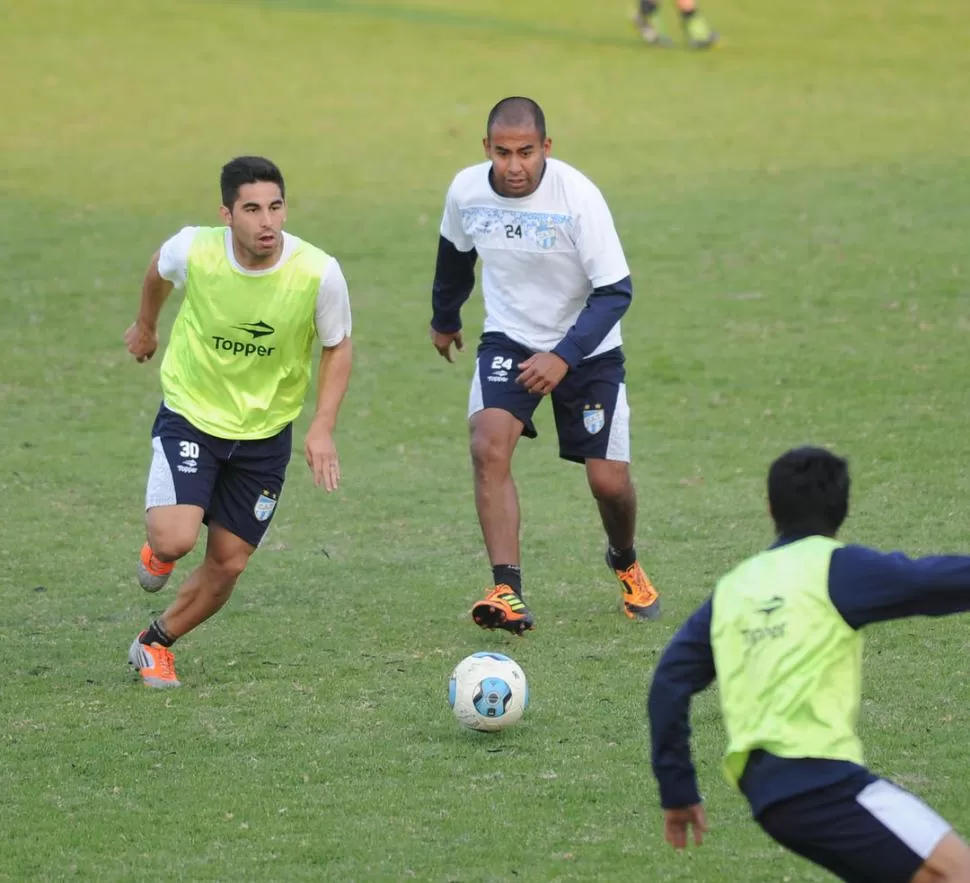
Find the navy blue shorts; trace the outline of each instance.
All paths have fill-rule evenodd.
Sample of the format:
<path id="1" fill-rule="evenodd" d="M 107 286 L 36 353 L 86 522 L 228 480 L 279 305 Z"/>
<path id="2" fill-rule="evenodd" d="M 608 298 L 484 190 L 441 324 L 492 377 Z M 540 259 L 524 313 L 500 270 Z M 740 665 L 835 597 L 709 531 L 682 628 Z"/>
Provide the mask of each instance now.
<path id="1" fill-rule="evenodd" d="M 626 394 L 624 356 L 621 349 L 617 348 L 586 360 L 569 371 L 551 395 L 561 458 L 582 463 L 589 458 L 630 462 L 629 411 Z M 469 417 L 483 409 L 496 408 L 509 412 L 523 423 L 525 437 L 534 438 L 538 435 L 532 417 L 543 397 L 529 392 L 515 381 L 520 372 L 518 365 L 535 353 L 500 333 L 488 332 L 481 337 L 469 400 Z"/>
<path id="2" fill-rule="evenodd" d="M 153 456 L 146 492 L 146 509 L 164 505 L 187 504 L 200 506 L 205 512 L 204 523 L 216 522 L 255 547 L 259 544 L 268 528 L 281 493 L 292 448 L 292 429 L 289 425 L 275 435 L 267 439 L 234 441 L 216 437 L 202 431 L 163 404 L 160 408 L 152 429 Z"/>
<path id="3" fill-rule="evenodd" d="M 866 772 L 851 777 L 832 786 L 803 794 L 767 807 L 756 820 L 767 833 L 784 847 L 827 869 L 848 883 L 908 883 L 950 828 L 946 822 L 918 798 L 889 781 Z"/>

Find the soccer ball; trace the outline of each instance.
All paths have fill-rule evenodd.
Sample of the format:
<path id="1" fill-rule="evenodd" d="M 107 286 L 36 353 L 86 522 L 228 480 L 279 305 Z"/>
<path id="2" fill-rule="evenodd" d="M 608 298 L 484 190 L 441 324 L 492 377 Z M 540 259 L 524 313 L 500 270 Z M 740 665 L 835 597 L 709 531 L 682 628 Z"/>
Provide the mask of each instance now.
<path id="1" fill-rule="evenodd" d="M 494 652 L 477 652 L 460 661 L 452 673 L 449 684 L 449 702 L 459 723 L 468 728 L 483 731 L 496 731 L 512 725 L 520 720 L 529 702 L 528 684 L 522 668 L 510 657 Z"/>

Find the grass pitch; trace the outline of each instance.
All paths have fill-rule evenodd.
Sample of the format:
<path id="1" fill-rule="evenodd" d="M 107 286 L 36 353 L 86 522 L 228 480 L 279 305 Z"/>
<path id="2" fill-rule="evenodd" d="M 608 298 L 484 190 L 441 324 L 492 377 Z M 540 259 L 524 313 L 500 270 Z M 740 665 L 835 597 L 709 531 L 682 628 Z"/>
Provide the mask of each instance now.
<path id="1" fill-rule="evenodd" d="M 769 541 L 762 486 L 767 463 L 786 446 L 809 441 L 832 446 L 852 459 L 856 497 L 845 538 L 918 553 L 965 550 L 967 345 L 970 339 L 966 82 L 968 12 L 958 3 L 723 2 L 706 7 L 725 44 L 708 55 L 641 47 L 619 2 L 246 2 L 7 0 L 0 37 L 0 75 L 7 85 L 0 153 L 0 224 L 6 232 L 1 277 L 0 651 L 5 662 L 0 709 L 0 878 L 129 880 L 160 873 L 177 880 L 679 881 L 823 881 L 827 876 L 777 848 L 748 821 L 744 802 L 720 781 L 721 733 L 712 694 L 695 703 L 695 749 L 712 829 L 703 848 L 678 857 L 663 842 L 647 751 L 642 699 L 658 652 L 724 569 Z M 237 153 L 267 153 L 284 168 L 291 198 L 289 229 L 337 254 L 352 286 L 357 363 L 338 436 L 345 482 L 334 498 L 315 491 L 298 455 L 271 534 L 224 612 L 177 645 L 181 691 L 144 691 L 123 664 L 130 639 L 167 602 L 133 583 L 159 363 L 135 366 L 121 344 L 149 254 L 184 223 L 216 223 L 218 167 Z M 546 107 L 555 153 L 590 174 L 609 199 L 633 270 L 636 298 L 625 325 L 643 553 L 666 603 L 663 623 L 638 627 L 618 614 L 618 593 L 601 561 L 601 532 L 579 468 L 557 461 L 550 413 L 541 411 L 539 441 L 522 444 L 514 463 L 523 503 L 526 589 L 539 629 L 524 640 L 479 632 L 465 614 L 489 577 L 473 508 L 464 419 L 471 350 L 453 367 L 438 359 L 426 337 L 438 218 L 452 173 L 479 159 L 485 112 L 504 94 L 530 94 Z M 862 732 L 871 764 L 919 793 L 968 834 L 966 622 L 953 619 L 898 623 L 871 630 Z M 448 672 L 466 653 L 491 648 L 512 654 L 530 675 L 533 703 L 521 726 L 492 737 L 459 731 L 445 702 Z M 481 325 L 478 297 L 464 312 L 470 339 Z"/>

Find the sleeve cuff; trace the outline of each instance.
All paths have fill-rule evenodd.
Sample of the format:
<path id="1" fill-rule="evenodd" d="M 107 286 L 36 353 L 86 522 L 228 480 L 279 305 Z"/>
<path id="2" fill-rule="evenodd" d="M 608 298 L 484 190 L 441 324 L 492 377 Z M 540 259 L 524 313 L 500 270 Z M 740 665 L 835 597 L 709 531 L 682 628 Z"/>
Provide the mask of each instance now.
<path id="1" fill-rule="evenodd" d="M 444 317 L 434 316 L 431 321 L 431 326 L 433 330 L 439 333 L 456 333 L 462 329 L 462 324 L 459 317 Z"/>
<path id="2" fill-rule="evenodd" d="M 567 336 L 560 341 L 552 351 L 552 353 L 560 357 L 568 364 L 571 369 L 574 369 L 584 360 L 585 354 L 579 346 Z"/>
<path id="3" fill-rule="evenodd" d="M 702 802 L 697 786 L 695 774 L 692 770 L 689 776 L 678 777 L 677 779 L 660 782 L 660 801 L 663 809 L 675 809 L 682 808 Z"/>

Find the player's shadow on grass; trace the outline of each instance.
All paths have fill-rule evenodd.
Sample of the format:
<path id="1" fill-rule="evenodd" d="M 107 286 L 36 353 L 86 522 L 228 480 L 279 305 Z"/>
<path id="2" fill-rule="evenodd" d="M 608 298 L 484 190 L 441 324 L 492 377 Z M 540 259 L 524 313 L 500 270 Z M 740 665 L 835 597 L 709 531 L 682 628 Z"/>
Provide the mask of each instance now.
<path id="1" fill-rule="evenodd" d="M 443 9 L 385 3 L 363 2 L 356 0 L 239 0 L 244 2 L 283 8 L 313 9 L 323 12 L 331 12 L 372 18 L 384 21 L 396 21 L 419 24 L 445 25 L 464 29 L 494 32 L 521 38 L 531 37 L 644 51 L 642 44 L 631 31 L 629 37 L 586 33 L 536 22 L 510 20 L 503 17 L 471 14 Z M 617 27 L 623 29 L 623 21 L 619 19 Z"/>

